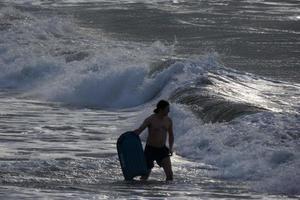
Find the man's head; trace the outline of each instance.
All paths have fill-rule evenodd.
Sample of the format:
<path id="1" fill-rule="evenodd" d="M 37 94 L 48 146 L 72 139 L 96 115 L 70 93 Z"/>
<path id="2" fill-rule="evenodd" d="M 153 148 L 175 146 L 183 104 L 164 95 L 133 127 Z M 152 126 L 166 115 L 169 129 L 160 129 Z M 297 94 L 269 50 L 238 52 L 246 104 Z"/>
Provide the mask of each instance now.
<path id="1" fill-rule="evenodd" d="M 169 111 L 169 105 L 170 105 L 168 101 L 162 100 L 161 100 L 157 103 L 156 108 L 154 111 L 154 113 L 159 114 L 161 114 L 165 116 L 168 115 Z"/>

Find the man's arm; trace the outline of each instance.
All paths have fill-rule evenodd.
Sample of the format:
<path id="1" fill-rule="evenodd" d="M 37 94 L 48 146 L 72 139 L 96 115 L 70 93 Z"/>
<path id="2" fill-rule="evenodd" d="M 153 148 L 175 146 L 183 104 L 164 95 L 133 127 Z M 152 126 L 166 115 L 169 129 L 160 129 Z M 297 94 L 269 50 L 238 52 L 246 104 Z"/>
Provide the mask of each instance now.
<path id="1" fill-rule="evenodd" d="M 173 148 L 174 140 L 173 127 L 173 123 L 171 119 L 170 120 L 170 124 L 168 129 L 169 137 L 169 143 L 170 153 L 173 153 Z"/>
<path id="2" fill-rule="evenodd" d="M 149 117 L 145 119 L 141 126 L 137 129 L 132 132 L 137 133 L 135 134 L 140 135 L 144 130 L 146 128 L 150 125 L 150 121 Z"/>

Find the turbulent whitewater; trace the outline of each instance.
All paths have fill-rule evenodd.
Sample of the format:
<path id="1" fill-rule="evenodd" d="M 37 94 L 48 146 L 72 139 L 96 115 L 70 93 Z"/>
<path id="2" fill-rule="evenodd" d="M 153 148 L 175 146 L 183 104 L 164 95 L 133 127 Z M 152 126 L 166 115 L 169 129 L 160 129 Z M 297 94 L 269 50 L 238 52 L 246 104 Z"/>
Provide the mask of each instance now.
<path id="1" fill-rule="evenodd" d="M 300 124 L 300 84 L 284 75 L 280 79 L 275 76 L 263 76 L 261 71 L 249 70 L 239 70 L 228 65 L 223 53 L 215 49 L 202 49 L 197 55 L 193 48 L 186 50 L 190 45 L 182 45 L 180 37 L 172 37 L 171 41 L 157 39 L 147 40 L 131 29 L 121 33 L 112 25 L 121 26 L 119 21 L 112 20 L 109 28 L 104 25 L 109 18 L 102 22 L 100 27 L 82 21 L 82 16 L 77 18 L 80 8 L 85 9 L 87 13 L 84 19 L 97 18 L 92 7 L 99 7 L 98 14 L 108 12 L 117 13 L 129 9 L 161 10 L 159 12 L 177 13 L 175 21 L 179 27 L 196 27 L 198 18 L 179 20 L 180 13 L 191 13 L 188 2 L 181 1 L 121 2 L 117 3 L 98 1 L 65 1 L 61 3 L 53 1 L 0 1 L 0 140 L 1 197 L 10 199 L 29 198 L 49 198 L 54 199 L 77 198 L 97 198 L 101 199 L 124 198 L 149 198 L 194 199 L 198 198 L 217 199 L 279 199 L 297 198 L 300 194 Z M 176 181 L 164 184 L 162 171 L 156 167 L 149 183 L 124 183 L 116 152 L 116 140 L 121 133 L 135 129 L 147 115 L 151 114 L 156 102 L 161 99 L 168 99 L 171 103 L 171 116 L 174 122 L 175 138 L 175 154 L 172 158 Z M 216 7 L 231 1 L 214 1 Z M 290 64 L 298 64 L 291 55 Z M 293 32 L 283 33 L 298 36 L 297 30 Z M 252 9 L 259 11 L 259 6 L 253 5 Z M 297 52 L 299 48 L 295 46 L 293 51 Z M 287 7 L 294 5 L 281 3 Z M 272 74 L 272 66 L 267 73 Z M 298 18 L 289 18 L 292 22 Z M 141 137 L 145 139 L 146 133 Z"/>

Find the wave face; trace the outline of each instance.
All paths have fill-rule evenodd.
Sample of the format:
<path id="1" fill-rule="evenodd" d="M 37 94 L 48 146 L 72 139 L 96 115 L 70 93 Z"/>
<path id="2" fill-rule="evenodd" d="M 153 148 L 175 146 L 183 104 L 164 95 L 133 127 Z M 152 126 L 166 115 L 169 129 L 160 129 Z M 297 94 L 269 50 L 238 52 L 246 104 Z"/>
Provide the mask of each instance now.
<path id="1" fill-rule="evenodd" d="M 300 178 L 299 130 L 300 118 L 299 114 L 300 84 L 277 81 L 230 69 L 222 65 L 216 52 L 192 58 L 177 58 L 174 54 L 175 45 L 165 45 L 158 41 L 148 45 L 139 43 L 115 41 L 100 31 L 78 28 L 72 18 L 62 19 L 58 17 L 38 17 L 10 7 L 1 9 L 0 68 L 0 86 L 2 90 L 15 91 L 23 98 L 33 98 L 62 103 L 64 105 L 102 109 L 115 109 L 136 108 L 145 111 L 159 99 L 164 98 L 172 102 L 172 116 L 175 122 L 176 138 L 176 151 L 179 155 L 216 166 L 220 169 L 219 178 L 248 181 L 252 188 L 279 194 L 299 194 Z"/>

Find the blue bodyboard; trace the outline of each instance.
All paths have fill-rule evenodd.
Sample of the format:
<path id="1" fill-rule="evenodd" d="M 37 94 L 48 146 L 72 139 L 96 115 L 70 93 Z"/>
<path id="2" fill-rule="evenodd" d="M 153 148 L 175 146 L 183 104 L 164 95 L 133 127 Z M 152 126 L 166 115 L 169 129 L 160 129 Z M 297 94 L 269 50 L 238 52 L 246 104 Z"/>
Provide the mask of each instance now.
<path id="1" fill-rule="evenodd" d="M 138 135 L 133 132 L 128 132 L 124 133 L 118 138 L 117 143 L 117 149 L 120 163 L 125 180 L 131 180 L 135 177 L 137 176 L 141 176 L 147 174 L 147 167 L 144 155 L 144 153 L 141 141 Z"/>

